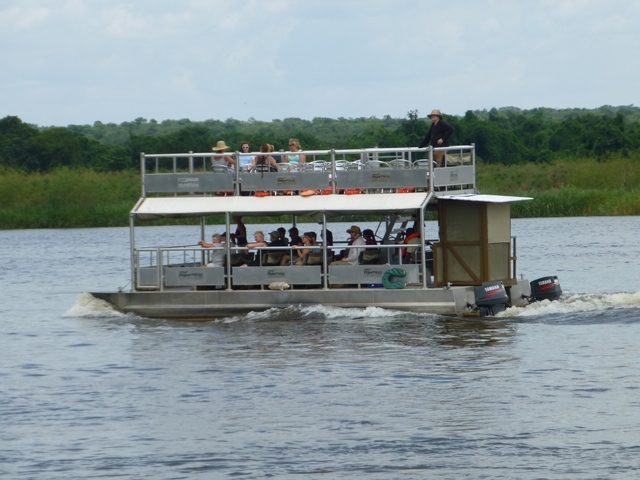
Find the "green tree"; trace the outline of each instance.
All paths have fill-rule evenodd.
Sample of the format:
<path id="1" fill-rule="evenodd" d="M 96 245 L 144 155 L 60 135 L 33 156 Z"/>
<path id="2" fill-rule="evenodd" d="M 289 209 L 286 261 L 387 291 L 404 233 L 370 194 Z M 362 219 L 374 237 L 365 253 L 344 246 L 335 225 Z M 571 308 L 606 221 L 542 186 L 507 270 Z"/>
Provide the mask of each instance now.
<path id="1" fill-rule="evenodd" d="M 32 139 L 39 135 L 39 130 L 24 123 L 17 116 L 8 116 L 0 120 L 0 165 L 16 169 L 28 171 L 35 171 L 39 169 L 39 162 L 37 154 L 33 151 Z"/>

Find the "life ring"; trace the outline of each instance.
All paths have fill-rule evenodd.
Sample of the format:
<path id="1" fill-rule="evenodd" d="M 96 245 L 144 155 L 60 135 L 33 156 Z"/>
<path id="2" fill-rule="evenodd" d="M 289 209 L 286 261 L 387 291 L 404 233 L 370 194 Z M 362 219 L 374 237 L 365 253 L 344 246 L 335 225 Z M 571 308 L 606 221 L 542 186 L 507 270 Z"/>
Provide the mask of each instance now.
<path id="1" fill-rule="evenodd" d="M 263 197 L 270 196 L 270 193 L 268 192 L 255 192 L 254 196 L 255 195 L 257 197 Z"/>
<path id="2" fill-rule="evenodd" d="M 405 287 L 407 283 L 402 280 L 392 280 L 393 277 L 406 277 L 406 271 L 401 268 L 391 268 L 384 273 L 382 277 L 382 282 L 385 288 L 390 289 L 401 289 Z"/>

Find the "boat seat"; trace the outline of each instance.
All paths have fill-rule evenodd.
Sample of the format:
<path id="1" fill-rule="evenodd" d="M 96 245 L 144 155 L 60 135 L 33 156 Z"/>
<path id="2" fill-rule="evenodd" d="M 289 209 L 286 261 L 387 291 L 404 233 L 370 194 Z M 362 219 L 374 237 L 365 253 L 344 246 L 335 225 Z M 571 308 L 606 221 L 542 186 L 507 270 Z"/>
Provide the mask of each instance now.
<path id="1" fill-rule="evenodd" d="M 232 267 L 235 267 L 240 266 L 253 260 L 253 254 L 251 253 L 234 253 L 236 254 L 231 254 L 230 262 Z"/>
<path id="2" fill-rule="evenodd" d="M 317 251 L 319 252 L 311 252 L 304 255 L 303 262 L 304 265 L 322 265 L 323 263 L 323 256 L 321 251 Z"/>
<path id="3" fill-rule="evenodd" d="M 359 254 L 358 263 L 361 265 L 378 264 L 380 256 L 380 252 L 378 248 L 374 250 L 365 250 Z"/>
<path id="4" fill-rule="evenodd" d="M 282 258 L 284 254 L 283 252 L 277 252 L 273 251 L 271 252 L 267 252 L 263 254 L 262 259 L 262 266 L 273 266 L 280 265 Z"/>
<path id="5" fill-rule="evenodd" d="M 268 165 L 259 164 L 255 166 L 254 166 L 251 172 L 256 173 L 265 173 L 276 172 L 275 168 Z"/>
<path id="6" fill-rule="evenodd" d="M 212 165 L 212 171 L 215 173 L 228 173 L 231 171 L 230 170 L 227 166 L 223 165 Z"/>

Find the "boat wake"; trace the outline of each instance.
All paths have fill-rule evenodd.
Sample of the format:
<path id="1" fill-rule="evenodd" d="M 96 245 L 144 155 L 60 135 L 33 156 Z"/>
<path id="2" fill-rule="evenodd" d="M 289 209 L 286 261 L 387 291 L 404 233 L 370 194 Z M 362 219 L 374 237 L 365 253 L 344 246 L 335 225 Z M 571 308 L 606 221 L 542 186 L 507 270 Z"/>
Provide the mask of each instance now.
<path id="1" fill-rule="evenodd" d="M 88 318 L 123 318 L 129 316 L 116 310 L 107 302 L 97 298 L 88 293 L 82 292 L 73 306 L 64 314 L 64 317 L 73 318 L 79 317 Z"/>
<path id="2" fill-rule="evenodd" d="M 318 305 L 304 307 L 300 306 L 292 306 L 283 309 L 277 308 L 272 308 L 264 311 L 256 312 L 251 312 L 245 315 L 229 317 L 218 320 L 227 323 L 242 321 L 263 322 L 319 320 L 331 321 L 339 319 L 343 322 L 345 318 L 350 319 L 368 321 L 381 321 L 407 315 L 407 312 L 385 309 L 377 307 L 355 308 L 346 308 Z M 432 317 L 435 315 L 428 315 Z"/>
<path id="3" fill-rule="evenodd" d="M 630 293 L 620 293 L 586 294 L 569 293 L 565 292 L 561 298 L 557 301 L 544 300 L 524 307 L 513 307 L 497 314 L 496 317 L 500 318 L 513 317 L 527 317 L 550 316 L 569 315 L 578 313 L 601 312 L 608 312 L 634 310 L 640 309 L 640 292 Z"/>
<path id="4" fill-rule="evenodd" d="M 575 314 L 594 313 L 594 322 L 605 313 L 610 313 L 624 321 L 640 321 L 640 292 L 626 293 L 581 294 L 565 292 L 559 301 L 542 300 L 524 307 L 512 307 L 495 315 L 495 319 L 519 319 L 529 321 L 535 318 L 543 318 L 547 321 L 562 322 L 571 321 Z M 210 320 L 223 323 L 247 322 L 286 322 L 322 320 L 343 322 L 347 319 L 368 323 L 387 322 L 391 320 L 412 320 L 442 318 L 438 314 L 421 314 L 375 307 L 357 308 L 345 308 L 319 305 L 305 306 L 292 306 L 283 309 L 275 308 L 241 315 L 219 318 Z M 71 308 L 63 315 L 67 317 L 102 318 L 141 318 L 134 315 L 118 312 L 110 304 L 87 293 L 82 293 Z"/>

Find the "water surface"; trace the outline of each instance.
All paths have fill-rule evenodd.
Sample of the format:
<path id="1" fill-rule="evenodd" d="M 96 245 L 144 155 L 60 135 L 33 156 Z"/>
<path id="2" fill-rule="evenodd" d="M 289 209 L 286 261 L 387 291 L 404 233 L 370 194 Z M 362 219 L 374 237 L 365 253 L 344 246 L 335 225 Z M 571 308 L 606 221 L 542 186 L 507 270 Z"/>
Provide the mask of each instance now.
<path id="1" fill-rule="evenodd" d="M 157 479 L 228 478 L 496 479 L 637 478 L 640 472 L 640 362 L 638 352 L 640 301 L 638 218 L 586 218 L 514 220 L 513 233 L 518 235 L 518 271 L 531 278 L 557 273 L 565 293 L 562 301 L 510 310 L 489 321 L 465 320 L 374 309 L 298 308 L 264 312 L 206 322 L 172 322 L 118 314 L 83 292 L 128 287 L 128 229 L 0 231 L 0 279 L 2 286 L 0 341 L 0 477 L 4 479 L 79 479 L 98 478 Z M 196 227 L 165 228 L 149 227 L 139 233 L 140 244 L 190 244 L 199 231 Z"/>

